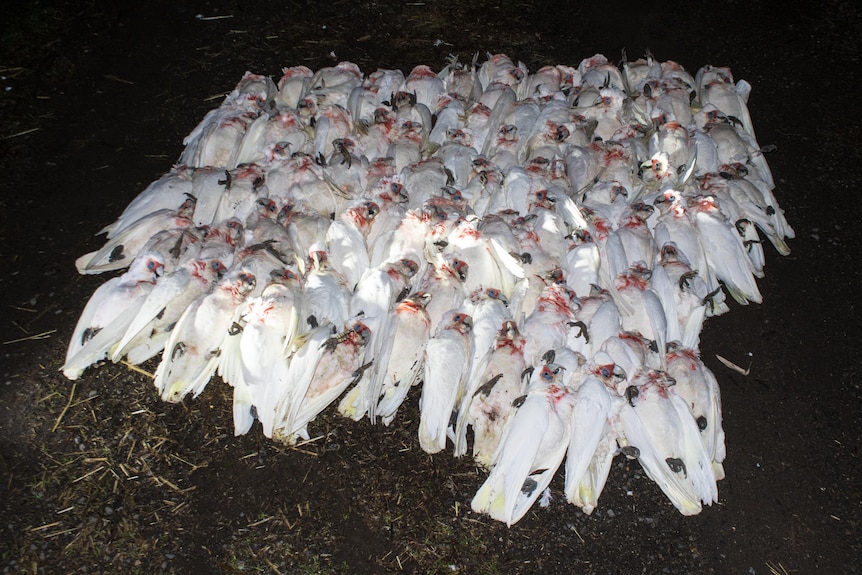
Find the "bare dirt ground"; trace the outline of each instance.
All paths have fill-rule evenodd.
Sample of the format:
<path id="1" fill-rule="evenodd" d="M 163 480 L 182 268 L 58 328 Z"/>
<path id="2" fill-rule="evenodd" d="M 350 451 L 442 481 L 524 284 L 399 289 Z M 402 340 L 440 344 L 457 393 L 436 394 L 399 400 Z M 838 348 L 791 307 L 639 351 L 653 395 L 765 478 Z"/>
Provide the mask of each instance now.
<path id="1" fill-rule="evenodd" d="M 515 2 L 273 2 L 212 0 L 176 5 L 171 2 L 23 2 L 3 12 L 0 45 L 0 287 L 0 568 L 5 573 L 669 573 L 764 574 L 855 573 L 860 571 L 860 372 L 857 250 L 862 241 L 858 188 L 862 180 L 858 103 L 862 17 L 856 3 L 832 1 L 808 9 L 735 2 L 721 5 L 675 1 L 658 4 Z M 214 380 L 200 398 L 176 406 L 160 402 L 148 377 L 117 364 L 91 369 L 74 386 L 58 372 L 71 331 L 89 295 L 106 278 L 77 276 L 73 259 L 100 245 L 93 233 L 114 219 L 131 199 L 179 158 L 182 139 L 247 70 L 278 77 L 283 66 L 303 64 L 315 69 L 348 59 L 369 73 L 378 67 L 408 69 L 423 62 L 439 70 L 450 52 L 468 62 L 474 52 L 504 52 L 535 69 L 545 64 L 575 64 L 599 51 L 616 61 L 623 47 L 635 59 L 648 47 L 660 60 L 675 59 L 692 72 L 704 64 L 727 65 L 755 87 L 749 104 L 760 143 L 778 146 L 768 158 L 776 178 L 778 199 L 798 233 L 787 258 L 768 250 L 766 278 L 759 283 L 766 301 L 708 321 L 700 348 L 721 382 L 727 446 L 726 479 L 719 483 L 720 501 L 695 518 L 680 516 L 634 461 L 617 458 L 598 508 L 591 517 L 562 502 L 560 477 L 551 485 L 558 499 L 510 528 L 470 512 L 469 501 L 485 476 L 466 460 L 426 455 L 418 446 L 415 396 L 390 428 L 350 422 L 329 411 L 313 425 L 311 443 L 289 450 L 253 433 L 233 438 L 229 388 Z M 717 353 L 751 369 L 747 377 L 727 369 L 714 359 Z"/>

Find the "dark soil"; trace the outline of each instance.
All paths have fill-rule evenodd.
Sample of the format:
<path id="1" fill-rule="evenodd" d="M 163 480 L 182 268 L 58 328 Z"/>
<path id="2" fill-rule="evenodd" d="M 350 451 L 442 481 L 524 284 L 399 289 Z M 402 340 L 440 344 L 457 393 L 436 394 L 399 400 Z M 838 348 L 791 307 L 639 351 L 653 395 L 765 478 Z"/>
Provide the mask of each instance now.
<path id="1" fill-rule="evenodd" d="M 580 3 L 429 0 L 408 3 L 327 1 L 100 2 L 30 2 L 6 8 L 0 21 L 0 290 L 4 295 L 0 329 L 0 566 L 4 573 L 604 573 L 828 574 L 860 572 L 860 370 L 859 267 L 853 250 L 862 244 L 858 188 L 862 182 L 859 117 L 861 8 L 854 2 L 762 5 L 750 2 Z M 87 299 L 104 278 L 77 276 L 74 258 L 100 245 L 94 234 L 179 157 L 182 139 L 248 70 L 278 77 L 283 66 L 302 64 L 315 69 L 348 59 L 369 73 L 378 67 L 408 69 L 423 62 L 439 70 L 450 52 L 468 62 L 475 52 L 504 52 L 534 69 L 551 63 L 575 64 L 598 51 L 617 61 L 623 47 L 633 59 L 649 48 L 659 60 L 676 59 L 692 73 L 705 64 L 726 65 L 754 86 L 749 105 L 760 143 L 778 146 L 768 158 L 778 186 L 776 193 L 798 235 L 787 258 L 768 250 L 763 302 L 709 320 L 700 349 L 722 385 L 727 478 L 719 483 L 720 502 L 694 517 L 682 517 L 634 462 L 617 458 L 598 508 L 591 517 L 563 501 L 559 476 L 551 486 L 558 497 L 548 509 L 535 508 L 512 529 L 470 512 L 469 501 L 485 476 L 468 461 L 426 454 L 418 447 L 415 397 L 389 428 L 350 422 L 329 411 L 312 426 L 315 441 L 293 450 L 278 446 L 257 431 L 234 439 L 228 387 L 214 380 L 199 399 L 175 406 L 161 402 L 147 377 L 116 364 L 89 370 L 74 386 L 59 373 L 68 338 Z M 716 352 L 752 370 L 745 377 L 715 360 Z"/>

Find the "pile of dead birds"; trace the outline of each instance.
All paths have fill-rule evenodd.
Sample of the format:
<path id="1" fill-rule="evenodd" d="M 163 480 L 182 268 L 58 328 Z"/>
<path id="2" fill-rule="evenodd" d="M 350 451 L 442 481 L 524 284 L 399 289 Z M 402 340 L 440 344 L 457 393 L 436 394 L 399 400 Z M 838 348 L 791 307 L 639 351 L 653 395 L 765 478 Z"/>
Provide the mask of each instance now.
<path id="1" fill-rule="evenodd" d="M 73 334 L 63 372 L 72 380 L 103 359 L 139 364 L 161 354 L 154 384 L 167 402 L 199 395 L 216 373 L 233 388 L 235 433 L 244 435 L 258 419 L 266 436 L 290 443 L 307 436 L 316 416 L 335 402 L 344 417 L 391 423 L 408 394 L 420 394 L 419 444 L 430 454 L 451 447 L 456 457 L 470 453 L 490 473 L 471 503 L 474 510 L 512 525 L 538 500 L 565 459 L 565 497 L 588 514 L 595 508 L 616 454 L 636 458 L 682 514 L 695 514 L 716 500 L 725 452 L 718 383 L 699 357 L 699 334 L 706 318 L 727 311 L 726 295 L 743 304 L 762 301 L 756 281 L 764 272 L 764 237 L 784 256 L 793 233 L 773 195 L 774 183 L 745 105 L 752 86 L 722 67 L 705 66 L 693 76 L 676 63 L 647 58 L 613 64 L 599 54 L 575 66 L 546 66 L 533 73 L 504 55 L 491 55 L 480 65 L 451 61 L 438 74 L 422 64 L 408 73 L 380 69 L 366 76 L 350 62 L 312 72 L 304 66 L 285 68 L 279 81 L 249 73 L 187 137 L 177 165 L 141 193 L 106 229 L 106 245 L 75 262 L 83 275 L 128 269 L 96 289 Z"/>

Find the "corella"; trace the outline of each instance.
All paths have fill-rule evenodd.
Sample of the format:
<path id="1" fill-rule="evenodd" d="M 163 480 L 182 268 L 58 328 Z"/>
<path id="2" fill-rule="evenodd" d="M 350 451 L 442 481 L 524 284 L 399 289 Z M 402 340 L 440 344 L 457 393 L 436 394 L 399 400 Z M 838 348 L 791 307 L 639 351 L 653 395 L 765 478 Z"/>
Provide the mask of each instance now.
<path id="1" fill-rule="evenodd" d="M 548 494 L 558 469 L 565 469 L 565 499 L 589 514 L 597 507 L 615 456 L 635 457 L 681 513 L 690 515 L 717 501 L 726 450 L 718 380 L 700 359 L 700 331 L 706 319 L 729 311 L 727 295 L 742 304 L 762 302 L 759 283 L 772 250 L 787 256 L 794 233 L 775 197 L 774 180 L 746 107 L 753 88 L 724 67 L 707 66 L 692 75 L 675 62 L 648 57 L 616 65 L 599 53 L 575 65 L 548 65 L 531 74 L 525 65 L 499 53 L 464 64 L 452 57 L 438 73 L 421 63 L 408 72 L 381 69 L 367 75 L 349 61 L 315 71 L 302 66 L 284 68 L 279 80 L 247 72 L 232 92 L 191 131 L 176 165 L 145 189 L 103 232 L 105 244 L 74 262 L 82 275 L 129 270 L 96 289 L 72 335 L 63 373 L 74 380 L 103 359 L 141 363 L 161 353 L 155 376 L 156 390 L 167 402 L 201 394 L 216 373 L 233 388 L 235 434 L 245 434 L 259 422 L 264 436 L 288 443 L 308 437 L 320 412 L 335 406 L 345 418 L 390 424 L 397 418 L 414 421 L 422 450 L 472 456 L 488 474 L 472 501 L 472 510 L 512 525 Z M 411 394 L 418 399 L 419 414 L 404 414 Z"/>

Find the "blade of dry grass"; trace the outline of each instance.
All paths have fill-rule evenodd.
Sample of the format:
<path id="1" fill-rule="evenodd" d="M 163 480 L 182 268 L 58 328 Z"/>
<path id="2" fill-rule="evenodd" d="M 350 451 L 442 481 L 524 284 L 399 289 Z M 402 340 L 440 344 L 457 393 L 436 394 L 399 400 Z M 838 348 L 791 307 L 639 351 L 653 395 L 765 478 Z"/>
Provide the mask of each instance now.
<path id="1" fill-rule="evenodd" d="M 154 374 L 124 360 L 120 363 L 127 368 L 138 373 L 145 375 L 154 380 Z"/>
<path id="2" fill-rule="evenodd" d="M 716 354 L 716 358 L 724 365 L 730 369 L 739 373 L 745 376 L 749 375 L 751 366 L 750 362 L 748 368 L 743 368 L 728 360 L 720 355 Z"/>
<path id="3" fill-rule="evenodd" d="M 4 341 L 2 345 L 6 345 L 25 341 L 46 339 L 58 330 L 54 329 L 43 332 L 25 337 Z"/>
<path id="4" fill-rule="evenodd" d="M 76 388 L 77 382 L 73 382 L 69 398 L 67 403 L 59 415 L 52 429 L 52 433 L 56 431 L 59 426 L 61 421 L 69 408 L 71 406 Z"/>

